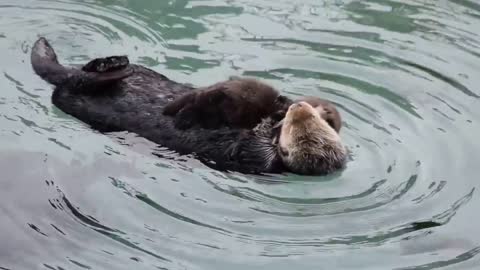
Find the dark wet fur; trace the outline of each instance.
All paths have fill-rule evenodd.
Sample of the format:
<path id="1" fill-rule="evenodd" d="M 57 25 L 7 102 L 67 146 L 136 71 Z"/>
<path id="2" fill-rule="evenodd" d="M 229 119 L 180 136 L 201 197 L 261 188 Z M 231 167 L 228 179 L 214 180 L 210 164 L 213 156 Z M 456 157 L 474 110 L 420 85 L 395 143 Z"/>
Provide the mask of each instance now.
<path id="1" fill-rule="evenodd" d="M 103 132 L 126 131 L 132 132 L 161 145 L 176 151 L 181 154 L 193 154 L 203 162 L 216 169 L 236 171 L 247 173 L 272 173 L 286 171 L 271 139 L 275 136 L 273 127 L 274 121 L 266 119 L 256 130 L 221 128 L 214 130 L 195 128 L 184 130 L 175 129 L 173 117 L 163 115 L 163 109 L 167 103 L 194 89 L 192 87 L 172 81 L 166 77 L 154 71 L 138 65 L 129 65 L 121 69 L 105 73 L 90 72 L 64 67 L 58 63 L 55 53 L 46 40 L 42 38 L 33 45 L 31 58 L 33 69 L 38 75 L 48 82 L 56 86 L 52 96 L 52 103 L 63 111 L 90 125 L 95 129 Z"/>

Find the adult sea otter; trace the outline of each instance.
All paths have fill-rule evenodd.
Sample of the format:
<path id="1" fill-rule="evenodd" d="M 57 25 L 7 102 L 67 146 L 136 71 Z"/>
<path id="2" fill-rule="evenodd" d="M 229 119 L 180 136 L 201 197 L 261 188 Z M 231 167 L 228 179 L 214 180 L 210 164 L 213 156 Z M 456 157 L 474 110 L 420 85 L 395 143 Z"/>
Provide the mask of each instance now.
<path id="1" fill-rule="evenodd" d="M 308 103 L 295 103 L 288 109 L 283 127 L 278 127 L 278 123 L 270 117 L 264 118 L 255 128 L 251 129 L 221 127 L 217 129 L 191 128 L 184 130 L 175 128 L 174 117 L 162 114 L 165 105 L 195 88 L 170 80 L 165 76 L 142 66 L 129 64 L 127 57 L 112 57 L 95 59 L 81 69 L 66 67 L 60 64 L 53 49 L 45 38 L 40 38 L 34 44 L 31 54 L 31 62 L 35 73 L 55 87 L 51 101 L 61 110 L 88 124 L 93 128 L 103 132 L 126 131 L 132 132 L 181 154 L 193 154 L 202 161 L 218 169 L 251 173 L 278 173 L 288 171 L 301 174 L 318 175 L 330 173 L 344 166 L 346 158 L 346 152 L 334 129 L 329 126 Z M 300 153 L 306 146 L 311 150 L 304 155 Z"/>

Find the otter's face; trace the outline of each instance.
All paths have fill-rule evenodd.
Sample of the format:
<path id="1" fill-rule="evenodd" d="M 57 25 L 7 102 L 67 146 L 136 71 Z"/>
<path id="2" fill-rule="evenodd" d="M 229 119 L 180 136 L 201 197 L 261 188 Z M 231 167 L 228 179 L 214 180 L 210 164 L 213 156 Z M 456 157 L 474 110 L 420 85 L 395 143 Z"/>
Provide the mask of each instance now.
<path id="1" fill-rule="evenodd" d="M 307 102 L 302 101 L 292 104 L 289 108 L 284 118 L 280 133 L 279 140 L 280 154 L 285 157 L 289 156 L 298 149 L 301 142 L 313 142 L 321 139 L 319 131 L 323 130 L 332 131 L 332 128 L 328 126 L 327 122 L 319 116 L 324 112 L 321 108 L 314 108 Z"/>
<path id="2" fill-rule="evenodd" d="M 338 151 L 341 156 L 344 150 L 337 132 L 333 129 L 321 115 L 326 113 L 322 106 L 313 107 L 307 102 L 302 101 L 292 104 L 289 108 L 287 112 L 279 135 L 278 148 L 280 156 L 287 167 L 295 173 L 306 174 L 316 173 L 316 171 L 325 171 L 324 165 L 328 165 L 328 159 L 335 159 Z"/>
<path id="3" fill-rule="evenodd" d="M 286 122 L 293 122 L 298 124 L 305 123 L 306 123 L 305 120 L 312 120 L 320 117 L 320 113 L 324 113 L 322 109 L 316 109 L 313 107 L 308 103 L 304 101 L 300 101 L 292 104 L 289 107 L 285 117 Z"/>
<path id="4" fill-rule="evenodd" d="M 292 129 L 307 128 L 308 126 L 308 131 L 313 131 L 312 127 L 318 127 L 323 126 L 330 131 L 334 128 L 332 127 L 328 128 L 324 125 L 329 125 L 326 121 L 322 116 L 328 115 L 329 113 L 324 107 L 320 105 L 314 106 L 305 101 L 300 101 L 290 105 L 284 118 L 282 127 L 286 129 Z"/>

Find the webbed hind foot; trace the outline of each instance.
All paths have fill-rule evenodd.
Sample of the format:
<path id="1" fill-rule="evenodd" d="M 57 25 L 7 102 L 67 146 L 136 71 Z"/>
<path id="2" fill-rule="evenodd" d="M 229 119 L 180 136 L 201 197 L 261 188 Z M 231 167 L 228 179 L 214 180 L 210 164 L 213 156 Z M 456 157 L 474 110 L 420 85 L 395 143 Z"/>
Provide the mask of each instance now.
<path id="1" fill-rule="evenodd" d="M 85 72 L 80 76 L 84 76 L 88 79 L 82 81 L 86 84 L 82 88 L 94 86 L 100 86 L 115 83 L 133 74 L 133 69 L 130 65 L 129 60 L 127 56 L 111 56 L 109 57 L 101 58 L 97 58 L 92 60 L 82 67 L 82 71 Z"/>
<path id="2" fill-rule="evenodd" d="M 101 58 L 97 58 L 92 60 L 82 67 L 82 70 L 86 72 L 90 72 L 103 73 L 121 70 L 129 66 L 129 60 L 127 56 L 111 56 L 109 57 Z"/>

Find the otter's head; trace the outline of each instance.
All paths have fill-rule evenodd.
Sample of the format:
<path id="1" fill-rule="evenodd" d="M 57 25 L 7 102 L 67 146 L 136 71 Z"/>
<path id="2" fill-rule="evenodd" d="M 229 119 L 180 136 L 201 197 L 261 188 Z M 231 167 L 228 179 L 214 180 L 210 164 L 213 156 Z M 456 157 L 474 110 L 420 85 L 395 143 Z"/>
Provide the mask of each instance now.
<path id="1" fill-rule="evenodd" d="M 297 102 L 304 101 L 308 103 L 313 107 L 318 110 L 319 113 L 322 118 L 325 119 L 330 126 L 335 129 L 336 132 L 339 133 L 342 126 L 342 119 L 339 113 L 334 104 L 324 99 L 312 96 L 308 96 L 297 100 Z"/>
<path id="2" fill-rule="evenodd" d="M 346 151 L 336 130 L 322 117 L 325 113 L 321 104 L 314 107 L 305 101 L 300 101 L 291 105 L 288 110 L 283 121 L 279 136 L 278 147 L 279 153 L 285 166 L 293 172 L 300 174 L 326 174 L 342 167 L 345 161 L 346 155 Z"/>

